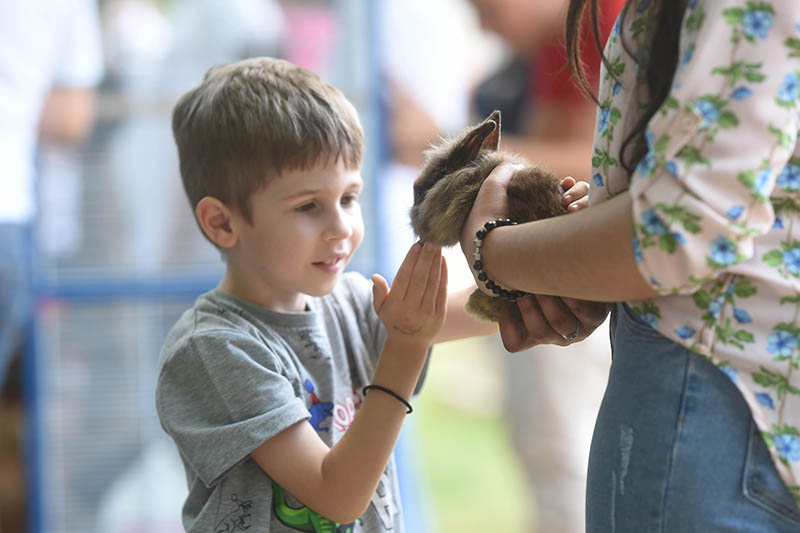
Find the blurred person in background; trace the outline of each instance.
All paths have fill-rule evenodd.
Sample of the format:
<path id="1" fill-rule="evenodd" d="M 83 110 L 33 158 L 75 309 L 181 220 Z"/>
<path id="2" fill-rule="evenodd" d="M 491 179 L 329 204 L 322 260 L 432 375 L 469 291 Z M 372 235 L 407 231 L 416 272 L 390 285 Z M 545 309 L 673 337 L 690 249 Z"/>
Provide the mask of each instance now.
<path id="1" fill-rule="evenodd" d="M 199 256 L 208 261 L 216 261 L 216 255 L 197 234 L 176 175 L 177 157 L 170 134 L 169 111 L 177 98 L 212 66 L 256 55 L 280 55 L 285 31 L 283 14 L 276 0 L 173 0 L 108 0 L 103 7 L 103 24 L 107 54 L 108 88 L 120 110 L 110 110 L 114 120 L 108 122 L 110 133 L 97 141 L 107 155 L 115 205 L 124 218 L 122 239 L 118 234 L 110 235 L 110 242 L 102 242 L 126 267 L 135 269 L 135 276 L 159 276 L 172 265 L 195 262 Z M 148 202 L 152 212 L 146 217 L 140 217 L 140 202 Z"/>
<path id="2" fill-rule="evenodd" d="M 426 0 L 405 0 L 401 2 L 386 0 L 381 5 L 381 66 L 385 88 L 385 99 L 389 113 L 386 126 L 390 144 L 385 165 L 380 177 L 384 191 L 382 211 L 388 234 L 393 236 L 386 269 L 394 272 L 415 238 L 409 226 L 408 212 L 413 202 L 412 185 L 419 172 L 425 149 L 443 132 L 458 132 L 469 123 L 471 93 L 497 54 L 481 31 L 469 5 L 462 0 L 439 0 L 433 3 Z M 470 284 L 469 276 L 465 276 L 466 284 Z M 458 266 L 462 263 L 456 254 Z"/>
<path id="3" fill-rule="evenodd" d="M 29 245 L 29 231 L 36 212 L 34 177 L 37 145 L 40 140 L 63 145 L 74 145 L 84 140 L 92 126 L 94 89 L 102 74 L 102 55 L 96 3 L 91 0 L 35 0 L 24 2 L 3 1 L 0 5 L 0 158 L 3 162 L 3 170 L 0 174 L 0 228 L 2 232 L 0 272 L 1 301 L 0 312 L 0 383 L 4 383 L 11 355 L 20 341 L 20 331 L 28 308 L 25 295 L 28 285 L 24 256 Z"/>
<path id="4" fill-rule="evenodd" d="M 22 415 L 19 393 L 18 363 L 22 348 L 23 328 L 29 319 L 31 302 L 29 262 L 32 236 L 31 228 L 36 212 L 35 182 L 37 145 L 40 139 L 59 145 L 75 145 L 84 139 L 90 130 L 93 117 L 93 88 L 102 76 L 102 54 L 96 2 L 92 0 L 3 0 L 0 4 L 0 159 L 3 163 L 0 173 L 0 313 L 0 386 L 5 390 L 0 421 L 0 529 L 7 531 L 21 530 L 24 516 L 24 488 L 21 451 Z"/>
<path id="5" fill-rule="evenodd" d="M 607 325 L 603 324 L 587 341 L 565 347 L 541 344 L 526 352 L 505 358 L 505 400 L 511 440 L 524 468 L 534 502 L 528 519 L 529 531 L 539 531 L 572 533 L 584 530 L 586 473 L 592 430 L 606 384 L 610 362 Z M 567 4 L 564 0 L 470 0 L 483 27 L 499 36 L 508 49 L 507 58 L 497 70 L 483 79 L 472 92 L 472 109 L 475 121 L 487 117 L 495 108 L 502 111 L 501 149 L 522 154 L 532 162 L 545 162 L 559 175 L 589 181 L 595 106 L 571 80 L 567 66 L 563 35 Z M 406 93 L 399 92 L 394 99 L 391 132 L 397 160 L 421 165 L 424 151 L 443 131 L 422 107 Z M 605 39 L 624 0 L 604 0 L 601 4 L 601 39 Z M 597 85 L 600 57 L 587 31 L 584 61 L 592 84 Z"/>

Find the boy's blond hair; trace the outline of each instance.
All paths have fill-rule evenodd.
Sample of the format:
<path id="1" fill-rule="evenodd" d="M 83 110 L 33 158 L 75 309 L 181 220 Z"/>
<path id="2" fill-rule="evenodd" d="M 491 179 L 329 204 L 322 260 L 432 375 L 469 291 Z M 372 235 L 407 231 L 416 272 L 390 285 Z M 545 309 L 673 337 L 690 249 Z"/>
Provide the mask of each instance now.
<path id="1" fill-rule="evenodd" d="M 348 170 L 358 169 L 361 165 L 364 137 L 356 110 L 341 92 L 310 71 L 279 59 L 259 57 L 209 69 L 200 85 L 183 95 L 173 110 L 172 127 L 178 151 L 182 181 L 193 211 L 203 197 L 212 196 L 240 212 L 247 221 L 253 223 L 249 197 L 274 177 L 285 171 L 309 168 L 341 159 Z"/>

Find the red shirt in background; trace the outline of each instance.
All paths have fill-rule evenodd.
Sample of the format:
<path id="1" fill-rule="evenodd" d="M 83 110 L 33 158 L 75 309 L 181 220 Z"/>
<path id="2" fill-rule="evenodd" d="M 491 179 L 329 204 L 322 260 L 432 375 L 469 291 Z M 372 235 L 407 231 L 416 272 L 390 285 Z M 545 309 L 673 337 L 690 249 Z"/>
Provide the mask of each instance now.
<path id="1" fill-rule="evenodd" d="M 536 55 L 534 59 L 535 65 L 531 72 L 531 98 L 537 102 L 571 102 L 583 100 L 585 96 L 571 78 L 568 66 L 564 40 L 560 38 L 544 46 Z M 596 89 L 599 76 L 601 57 L 594 40 L 589 9 L 587 6 L 585 21 L 582 28 L 581 45 L 581 53 L 586 75 L 592 87 Z M 626 0 L 602 0 L 599 4 L 599 26 L 601 43 L 605 43 L 619 13 Z"/>

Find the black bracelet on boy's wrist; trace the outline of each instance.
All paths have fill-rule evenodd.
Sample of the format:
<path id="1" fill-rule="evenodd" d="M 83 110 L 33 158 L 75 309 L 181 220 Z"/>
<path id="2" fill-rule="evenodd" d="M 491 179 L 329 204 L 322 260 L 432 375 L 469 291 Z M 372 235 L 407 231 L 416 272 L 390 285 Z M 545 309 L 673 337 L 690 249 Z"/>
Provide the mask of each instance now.
<path id="1" fill-rule="evenodd" d="M 476 276 L 479 282 L 484 283 L 485 287 L 492 292 L 495 296 L 512 302 L 528 294 L 524 291 L 503 289 L 495 282 L 489 278 L 483 268 L 483 263 L 481 255 L 481 247 L 486 236 L 494 229 L 501 226 L 516 225 L 517 223 L 509 219 L 503 218 L 487 221 L 476 233 L 474 241 L 475 249 L 473 253 L 473 262 L 472 266 L 476 272 Z"/>
<path id="2" fill-rule="evenodd" d="M 372 389 L 379 390 L 393 397 L 402 403 L 406 406 L 407 410 L 406 414 L 409 414 L 413 412 L 413 409 L 410 403 L 403 397 L 392 390 L 388 388 L 379 385 L 372 384 L 365 386 L 362 390 L 362 396 L 366 397 L 368 391 Z"/>

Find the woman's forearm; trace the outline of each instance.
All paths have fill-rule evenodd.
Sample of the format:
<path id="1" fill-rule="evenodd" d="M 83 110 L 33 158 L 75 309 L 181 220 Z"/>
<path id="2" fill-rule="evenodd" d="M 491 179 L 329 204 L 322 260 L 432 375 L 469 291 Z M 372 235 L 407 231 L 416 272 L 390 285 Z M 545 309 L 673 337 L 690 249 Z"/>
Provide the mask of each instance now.
<path id="1" fill-rule="evenodd" d="M 657 295 L 636 267 L 633 251 L 632 205 L 628 191 L 616 197 L 587 209 L 564 216 L 513 226 L 501 227 L 491 232 L 485 240 L 482 250 L 484 269 L 491 278 L 501 285 L 537 294 L 547 294 L 599 301 L 637 300 Z"/>

